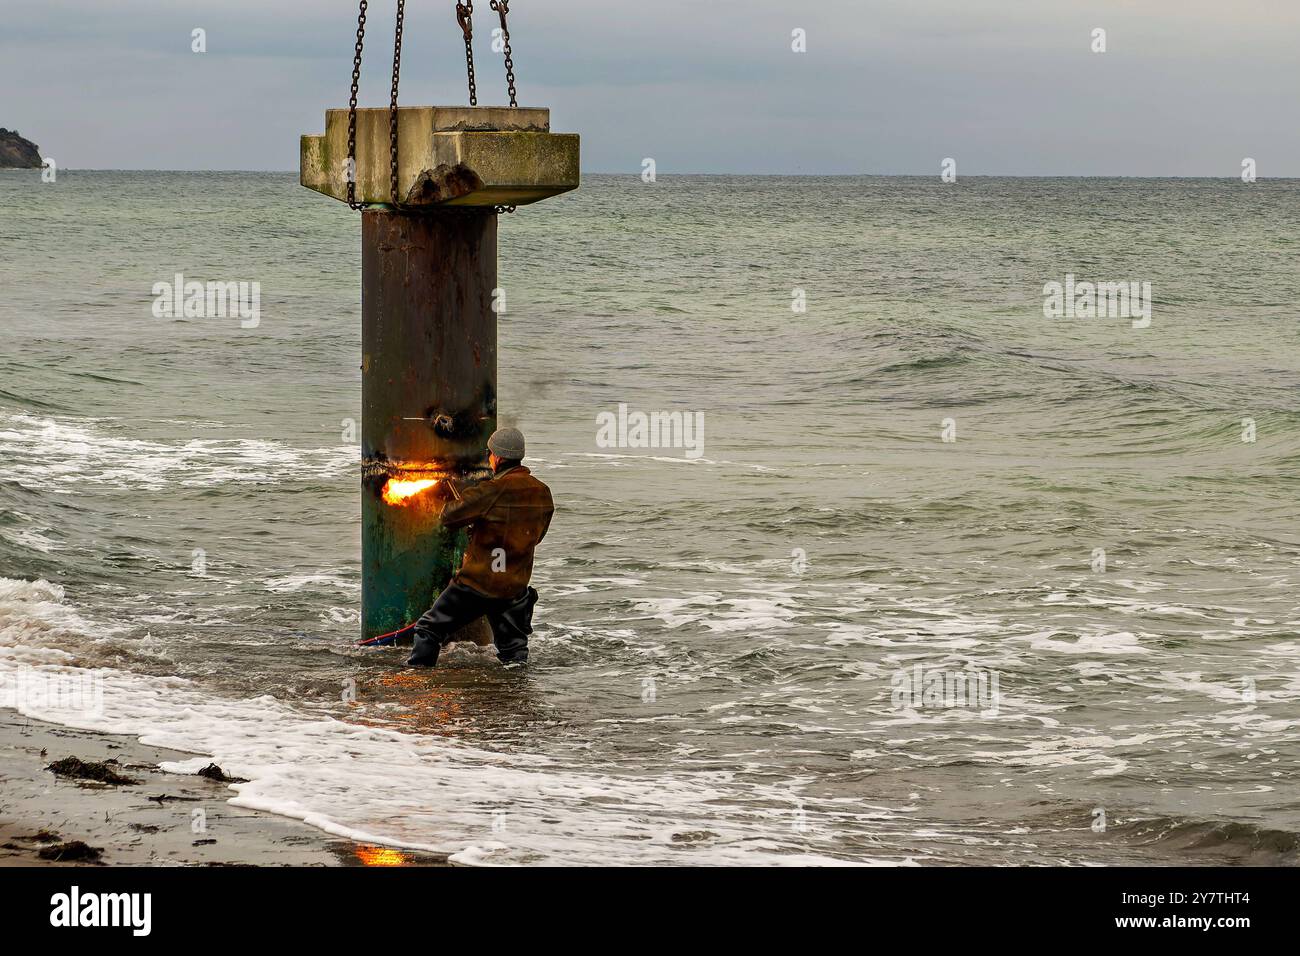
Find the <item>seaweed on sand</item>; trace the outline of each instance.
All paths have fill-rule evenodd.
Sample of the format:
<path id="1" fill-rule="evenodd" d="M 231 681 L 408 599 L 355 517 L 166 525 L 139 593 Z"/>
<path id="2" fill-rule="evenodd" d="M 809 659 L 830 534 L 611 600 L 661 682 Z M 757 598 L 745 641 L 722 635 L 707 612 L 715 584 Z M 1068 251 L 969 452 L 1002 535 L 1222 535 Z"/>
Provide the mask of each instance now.
<path id="1" fill-rule="evenodd" d="M 46 769 L 60 776 L 97 782 L 112 785 L 135 785 L 136 781 L 118 773 L 113 765 L 116 761 L 106 761 L 94 762 L 84 761 L 74 756 L 69 756 L 48 765 Z"/>
<path id="2" fill-rule="evenodd" d="M 217 782 L 228 783 L 243 783 L 248 782 L 246 778 L 241 778 L 227 775 L 219 766 L 211 762 L 208 766 L 198 771 L 198 775 Z"/>
<path id="3" fill-rule="evenodd" d="M 100 848 L 92 847 L 81 841 L 74 840 L 43 848 L 38 853 L 40 858 L 56 862 L 99 862 L 103 852 Z"/>

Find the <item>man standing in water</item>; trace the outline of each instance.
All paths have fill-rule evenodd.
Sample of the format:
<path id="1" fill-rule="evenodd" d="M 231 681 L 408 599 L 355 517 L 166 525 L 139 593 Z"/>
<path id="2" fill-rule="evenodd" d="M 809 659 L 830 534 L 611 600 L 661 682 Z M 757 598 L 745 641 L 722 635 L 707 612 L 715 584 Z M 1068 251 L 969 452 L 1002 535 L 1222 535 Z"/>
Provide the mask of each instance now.
<path id="1" fill-rule="evenodd" d="M 449 478 L 445 483 L 453 497 L 442 510 L 442 524 L 449 529 L 470 527 L 470 540 L 460 569 L 432 606 L 414 625 L 414 649 L 406 663 L 411 666 L 436 666 L 440 651 L 454 633 L 483 615 L 488 619 L 499 659 L 508 666 L 526 664 L 533 609 L 539 597 L 530 584 L 535 548 L 547 531 L 555 508 L 549 488 L 522 465 L 526 445 L 520 430 L 505 427 L 494 432 L 487 443 L 493 478 L 460 491 Z"/>

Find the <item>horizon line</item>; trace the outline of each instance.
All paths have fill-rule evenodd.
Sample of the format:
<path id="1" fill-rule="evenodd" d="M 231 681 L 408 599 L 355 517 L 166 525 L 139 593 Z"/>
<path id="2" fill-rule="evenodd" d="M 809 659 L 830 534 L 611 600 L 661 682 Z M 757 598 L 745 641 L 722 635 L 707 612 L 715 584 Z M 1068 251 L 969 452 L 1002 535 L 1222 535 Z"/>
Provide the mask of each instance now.
<path id="1" fill-rule="evenodd" d="M 1131 179 L 1156 180 L 1240 180 L 1240 175 L 1097 173 L 961 173 L 956 180 L 967 179 Z M 697 171 L 685 172 L 659 172 L 659 177 L 696 177 L 721 176 L 759 178 L 916 178 L 923 179 L 940 178 L 940 173 L 886 172 L 862 172 L 840 173 Z M 231 168 L 156 168 L 134 167 L 86 167 L 58 166 L 60 172 L 210 173 L 217 174 L 259 173 L 300 175 L 299 169 Z M 641 177 L 638 171 L 583 170 L 581 176 Z M 1257 176 L 1256 182 L 1265 180 L 1282 181 L 1300 179 L 1300 175 L 1290 176 Z M 22 168 L 4 167 L 0 172 L 36 172 L 38 167 Z"/>

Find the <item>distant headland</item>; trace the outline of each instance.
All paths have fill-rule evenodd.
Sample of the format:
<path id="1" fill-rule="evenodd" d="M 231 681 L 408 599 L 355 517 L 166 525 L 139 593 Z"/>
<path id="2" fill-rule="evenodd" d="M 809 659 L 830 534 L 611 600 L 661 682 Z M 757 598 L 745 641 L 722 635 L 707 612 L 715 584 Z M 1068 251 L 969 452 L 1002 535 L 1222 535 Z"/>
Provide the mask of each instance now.
<path id="1" fill-rule="evenodd" d="M 15 132 L 0 127 L 0 169 L 7 168 L 42 168 L 43 162 L 38 146 Z"/>

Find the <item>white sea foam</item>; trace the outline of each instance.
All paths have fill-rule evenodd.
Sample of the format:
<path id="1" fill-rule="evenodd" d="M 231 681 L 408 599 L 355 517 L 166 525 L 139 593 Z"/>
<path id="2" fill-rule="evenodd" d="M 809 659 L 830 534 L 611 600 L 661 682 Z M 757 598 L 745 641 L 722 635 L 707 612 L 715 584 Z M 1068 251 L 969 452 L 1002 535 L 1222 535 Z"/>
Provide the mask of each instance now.
<path id="1" fill-rule="evenodd" d="M 765 598 L 732 598 L 715 592 L 692 595 L 684 598 L 667 597 L 646 599 L 637 603 L 636 610 L 661 621 L 671 629 L 690 624 L 697 624 L 717 633 L 744 632 L 782 627 L 796 617 L 797 613 L 791 606 L 796 600 L 789 594 L 778 594 Z"/>
<path id="2" fill-rule="evenodd" d="M 791 838 L 789 814 L 775 807 L 790 802 L 792 790 L 737 781 L 734 772 L 667 772 L 647 777 L 568 767 L 542 755 L 484 750 L 457 742 L 306 714 L 269 695 L 241 700 L 223 699 L 188 681 L 115 671 L 102 671 L 102 711 L 52 713 L 29 701 L 18 708 L 27 715 L 83 729 L 138 736 L 146 744 L 206 755 L 202 760 L 180 761 L 164 768 L 188 773 L 210 758 L 249 782 L 232 786 L 234 804 L 293 817 L 333 834 L 359 840 L 455 854 L 457 861 L 479 863 L 841 863 L 825 841 Z M 96 630 L 65 603 L 62 589 L 50 583 L 0 580 L 0 676 L 43 671 L 76 674 L 65 653 L 53 651 L 57 632 L 92 633 Z M 707 840 L 681 840 L 680 834 L 708 833 Z"/>
<path id="3" fill-rule="evenodd" d="M 0 536 L 17 545 L 45 553 L 52 553 L 59 548 L 58 543 L 32 528 L 24 528 L 19 530 L 7 529 L 0 531 Z"/>
<path id="4" fill-rule="evenodd" d="M 1139 636 L 1130 632 L 1099 633 L 1074 635 L 1064 634 L 1056 629 L 1025 635 L 1016 635 L 1017 640 L 1027 641 L 1032 649 L 1067 654 L 1089 654 L 1122 655 L 1149 654 L 1150 650 L 1142 645 Z"/>
<path id="5" fill-rule="evenodd" d="M 171 441 L 146 440 L 116 436 L 105 426 L 87 419 L 55 418 L 0 412 L 0 443 L 9 458 L 5 476 L 32 490 L 71 491 L 74 486 L 88 484 L 124 488 L 201 487 L 235 482 L 272 483 L 338 477 L 357 464 L 357 450 L 350 446 L 304 449 L 273 440 L 250 439 L 194 439 Z"/>
<path id="6" fill-rule="evenodd" d="M 0 657 L 31 664 L 71 660 L 72 656 L 62 648 L 63 640 L 72 635 L 91 633 L 91 626 L 64 602 L 64 590 L 60 585 L 41 580 L 29 581 L 0 578 Z"/>
<path id="7" fill-rule="evenodd" d="M 293 593 L 306 588 L 329 588 L 351 594 L 360 593 L 360 584 L 357 580 L 337 574 L 317 573 L 315 574 L 305 574 L 289 575 L 267 579 L 263 585 L 266 590 L 277 593 Z"/>
<path id="8" fill-rule="evenodd" d="M 602 460 L 615 465 L 631 462 L 653 461 L 658 463 L 723 466 L 736 467 L 761 472 L 773 472 L 772 468 L 754 463 L 750 463 L 702 458 L 687 458 L 683 456 L 667 456 L 643 454 L 595 453 L 571 453 L 565 457 Z"/>

